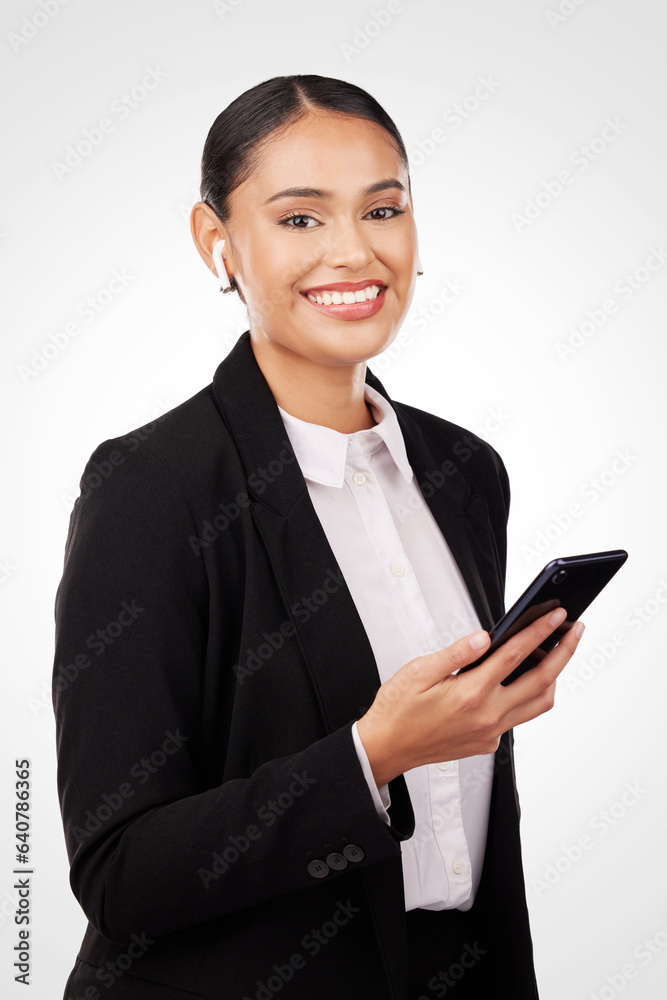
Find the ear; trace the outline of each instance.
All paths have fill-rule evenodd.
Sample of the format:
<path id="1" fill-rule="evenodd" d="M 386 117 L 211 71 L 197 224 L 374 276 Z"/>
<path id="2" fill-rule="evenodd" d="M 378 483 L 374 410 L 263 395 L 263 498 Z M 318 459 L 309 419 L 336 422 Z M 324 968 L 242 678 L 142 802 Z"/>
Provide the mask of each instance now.
<path id="1" fill-rule="evenodd" d="M 231 253 L 229 235 L 227 229 L 220 221 L 211 207 L 204 202 L 197 202 L 192 208 L 190 218 L 190 226 L 193 239 L 199 253 L 209 269 L 217 278 L 217 273 L 212 254 L 214 245 L 221 239 L 225 239 L 224 256 L 226 269 L 229 277 L 233 277 L 234 271 L 233 258 Z"/>

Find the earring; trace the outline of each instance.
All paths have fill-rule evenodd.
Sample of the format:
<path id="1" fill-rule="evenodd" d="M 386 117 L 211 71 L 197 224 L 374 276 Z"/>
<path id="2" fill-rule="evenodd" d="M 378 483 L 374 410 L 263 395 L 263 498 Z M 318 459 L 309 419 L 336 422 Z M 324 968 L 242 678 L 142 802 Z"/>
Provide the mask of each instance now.
<path id="1" fill-rule="evenodd" d="M 418 268 L 417 275 L 419 276 L 423 275 L 423 271 L 421 261 L 422 260 L 418 259 Z"/>
<path id="2" fill-rule="evenodd" d="M 228 292 L 232 290 L 231 283 L 224 264 L 224 258 L 222 252 L 226 240 L 221 239 L 213 246 L 212 253 L 213 262 L 220 280 L 220 290 L 223 292 Z"/>

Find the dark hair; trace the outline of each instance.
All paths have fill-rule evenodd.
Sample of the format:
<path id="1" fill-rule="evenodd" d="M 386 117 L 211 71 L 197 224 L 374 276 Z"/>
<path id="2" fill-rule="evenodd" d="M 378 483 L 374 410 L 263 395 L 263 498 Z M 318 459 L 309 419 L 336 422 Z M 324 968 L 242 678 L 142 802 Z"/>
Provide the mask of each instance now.
<path id="1" fill-rule="evenodd" d="M 258 145 L 274 132 L 283 130 L 306 116 L 310 109 L 321 109 L 368 120 L 384 128 L 391 137 L 407 170 L 408 158 L 404 143 L 394 122 L 374 98 L 356 85 L 341 80 L 315 75 L 291 75 L 271 78 L 246 91 L 234 100 L 215 120 L 206 138 L 201 165 L 201 199 L 211 207 L 223 223 L 229 215 L 229 198 L 234 189 L 248 179 L 257 161 Z"/>

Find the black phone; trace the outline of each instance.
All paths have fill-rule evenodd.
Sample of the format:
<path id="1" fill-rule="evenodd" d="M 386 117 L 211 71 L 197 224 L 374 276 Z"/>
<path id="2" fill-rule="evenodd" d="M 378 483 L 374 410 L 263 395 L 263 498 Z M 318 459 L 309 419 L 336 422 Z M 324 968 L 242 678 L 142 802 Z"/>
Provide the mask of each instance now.
<path id="1" fill-rule="evenodd" d="M 565 633 L 571 627 L 628 558 L 628 554 L 624 549 L 600 552 L 561 558 L 549 562 L 515 603 L 489 632 L 491 644 L 488 650 L 473 663 L 461 668 L 460 673 L 473 668 L 482 662 L 510 637 L 544 614 L 560 606 L 567 610 L 567 619 L 514 669 L 501 683 L 506 686 L 538 663 L 546 653 L 555 647 Z"/>

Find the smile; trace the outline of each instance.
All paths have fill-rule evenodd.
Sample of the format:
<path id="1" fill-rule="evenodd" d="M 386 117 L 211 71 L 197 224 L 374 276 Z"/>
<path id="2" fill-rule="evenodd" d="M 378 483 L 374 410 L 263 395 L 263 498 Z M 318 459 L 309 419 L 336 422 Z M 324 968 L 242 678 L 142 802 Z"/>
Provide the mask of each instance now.
<path id="1" fill-rule="evenodd" d="M 315 291 L 301 293 L 310 308 L 338 320 L 346 322 L 367 319 L 379 312 L 384 306 L 386 285 L 368 285 L 364 288 L 347 289 L 343 292 L 319 288 Z"/>
<path id="2" fill-rule="evenodd" d="M 364 288 L 353 291 L 346 291 L 340 292 L 335 290 L 312 292 L 305 293 L 309 300 L 318 304 L 327 306 L 332 305 L 351 304 L 360 302 L 373 301 L 377 298 L 383 287 L 376 285 L 370 285 Z"/>
<path id="3" fill-rule="evenodd" d="M 364 320 L 377 314 L 383 307 L 385 300 L 386 285 L 373 283 L 367 279 L 358 283 L 342 282 L 330 288 L 323 286 L 315 287 L 301 293 L 304 299 L 319 312 L 341 321 L 351 321 Z"/>

